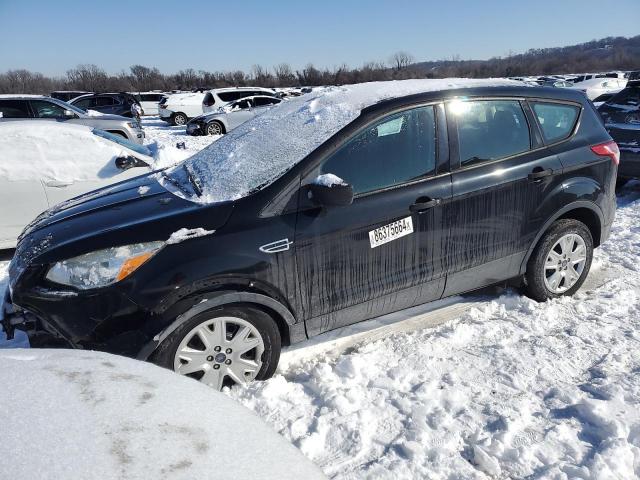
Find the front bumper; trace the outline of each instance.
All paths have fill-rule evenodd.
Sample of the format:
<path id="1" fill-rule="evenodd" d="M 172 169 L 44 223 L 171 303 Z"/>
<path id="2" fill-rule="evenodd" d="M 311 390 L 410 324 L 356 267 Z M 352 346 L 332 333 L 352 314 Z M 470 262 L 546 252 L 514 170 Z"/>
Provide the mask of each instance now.
<path id="1" fill-rule="evenodd" d="M 196 136 L 203 135 L 204 131 L 202 125 L 195 123 L 188 123 L 186 129 L 186 134 Z"/>

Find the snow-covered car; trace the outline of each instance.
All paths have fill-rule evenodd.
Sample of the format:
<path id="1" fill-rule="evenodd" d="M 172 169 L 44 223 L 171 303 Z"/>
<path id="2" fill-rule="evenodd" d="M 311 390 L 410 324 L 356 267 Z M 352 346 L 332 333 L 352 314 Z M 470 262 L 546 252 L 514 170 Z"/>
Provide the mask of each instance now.
<path id="1" fill-rule="evenodd" d="M 205 94 L 201 92 L 191 92 L 189 93 L 182 93 L 172 94 L 163 98 L 158 105 L 158 113 L 161 119 L 169 124 L 178 126 L 185 125 L 190 119 L 203 114 L 202 103 Z"/>
<path id="2" fill-rule="evenodd" d="M 216 112 L 220 108 L 230 103 L 247 97 L 259 95 L 274 96 L 275 94 L 275 90 L 267 88 L 255 87 L 231 87 L 229 88 L 223 88 L 213 89 L 206 92 L 202 102 L 202 112 L 207 113 Z"/>
<path id="3" fill-rule="evenodd" d="M 158 115 L 159 111 L 159 104 L 161 100 L 169 95 L 163 93 L 157 92 L 138 92 L 136 93 L 132 93 L 138 100 L 142 109 L 142 116 L 154 115 Z"/>
<path id="4" fill-rule="evenodd" d="M 186 132 L 190 135 L 220 135 L 228 132 L 245 122 L 264 112 L 268 109 L 282 102 L 280 98 L 260 95 L 258 96 L 247 97 L 228 104 L 217 111 L 199 116 L 193 119 L 188 122 Z"/>
<path id="5" fill-rule="evenodd" d="M 604 94 L 615 93 L 623 89 L 626 85 L 627 81 L 626 79 L 612 78 L 596 78 L 587 80 L 574 84 L 571 88 L 579 90 L 585 93 L 585 94 L 590 100 L 594 100 Z"/>
<path id="6" fill-rule="evenodd" d="M 39 95 L 0 95 L 0 123 L 15 121 L 23 121 L 29 119 L 35 119 L 52 122 L 85 125 L 119 135 L 139 144 L 143 143 L 145 136 L 143 129 L 136 119 L 115 115 L 100 114 L 99 112 L 87 111 L 58 99 Z"/>
<path id="7" fill-rule="evenodd" d="M 190 379 L 179 377 L 164 369 L 145 363 L 99 352 L 35 350 L 6 350 L 0 353 L 0 418 L 3 460 L 0 464 L 0 479 L 99 479 L 103 480 L 198 479 L 326 480 L 322 472 L 254 413 L 231 398 Z"/>
<path id="8" fill-rule="evenodd" d="M 148 148 L 129 141 L 120 136 L 86 126 L 33 120 L 0 123 L 0 223 L 0 248 L 11 248 L 15 246 L 17 237 L 26 225 L 40 213 L 61 202 L 96 189 L 149 172 L 148 166 L 152 163 L 151 153 Z"/>

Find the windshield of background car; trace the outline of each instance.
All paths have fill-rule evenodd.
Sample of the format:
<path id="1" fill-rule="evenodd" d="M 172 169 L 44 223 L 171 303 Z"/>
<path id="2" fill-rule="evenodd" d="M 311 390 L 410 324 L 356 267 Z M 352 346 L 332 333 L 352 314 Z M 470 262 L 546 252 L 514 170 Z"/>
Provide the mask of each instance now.
<path id="1" fill-rule="evenodd" d="M 79 106 L 72 105 L 66 102 L 60 101 L 60 104 L 65 108 L 74 112 L 81 115 L 86 115 L 86 111 L 78 107 Z"/>
<path id="2" fill-rule="evenodd" d="M 145 146 L 134 143 L 123 137 L 119 135 L 114 134 L 101 130 L 97 129 L 93 129 L 93 134 L 106 139 L 114 142 L 138 153 L 147 156 L 152 156 L 151 151 Z"/>

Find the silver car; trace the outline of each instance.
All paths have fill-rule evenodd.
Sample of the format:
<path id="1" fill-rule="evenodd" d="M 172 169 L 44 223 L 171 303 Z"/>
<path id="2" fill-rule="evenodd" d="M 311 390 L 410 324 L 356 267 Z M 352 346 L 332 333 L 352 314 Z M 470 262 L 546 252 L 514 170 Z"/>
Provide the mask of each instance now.
<path id="1" fill-rule="evenodd" d="M 192 135 L 219 135 L 227 133 L 241 124 L 262 113 L 268 109 L 282 102 L 282 99 L 270 96 L 262 95 L 246 97 L 221 107 L 217 112 L 208 113 L 194 118 L 187 123 L 187 134 Z"/>
<path id="2" fill-rule="evenodd" d="M 139 122 L 134 118 L 127 118 L 115 115 L 90 114 L 79 108 L 57 99 L 45 96 L 35 95 L 0 95 L 0 122 L 33 119 L 48 120 L 89 126 L 121 136 L 139 144 L 143 143 L 145 135 Z"/>

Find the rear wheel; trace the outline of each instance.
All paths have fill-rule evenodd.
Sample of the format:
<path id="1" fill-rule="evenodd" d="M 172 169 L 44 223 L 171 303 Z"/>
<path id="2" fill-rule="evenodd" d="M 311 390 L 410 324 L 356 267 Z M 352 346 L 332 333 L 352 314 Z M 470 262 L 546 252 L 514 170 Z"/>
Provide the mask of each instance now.
<path id="1" fill-rule="evenodd" d="M 555 222 L 543 236 L 534 251 L 528 263 L 525 277 L 526 283 L 526 294 L 537 301 L 541 301 L 566 295 L 573 295 L 580 287 L 588 274 L 591 265 L 593 253 L 593 240 L 589 229 L 581 222 L 571 219 L 563 219 Z"/>
<path id="2" fill-rule="evenodd" d="M 207 125 L 206 130 L 207 135 L 220 135 L 224 134 L 224 129 L 221 123 L 216 121 L 213 121 Z"/>
<path id="3" fill-rule="evenodd" d="M 182 126 L 186 124 L 188 120 L 187 116 L 183 113 L 179 112 L 173 115 L 173 124 L 177 126 Z"/>
<path id="4" fill-rule="evenodd" d="M 280 354 L 281 340 L 278 328 L 274 321 L 267 313 L 250 306 L 228 306 L 209 310 L 196 315 L 177 329 L 163 342 L 154 356 L 155 363 L 202 382 L 218 390 L 236 383 L 248 383 L 254 380 L 263 380 L 272 376 L 276 369 Z"/>

